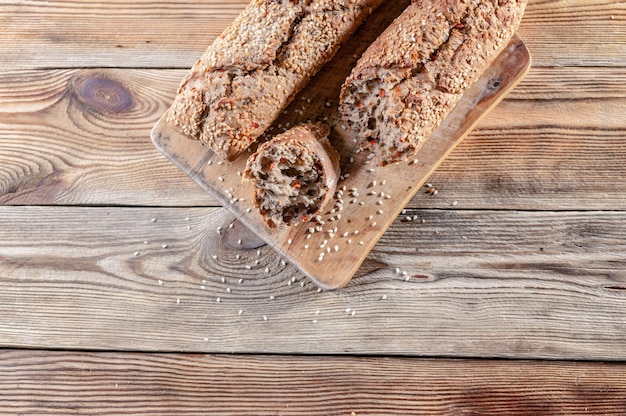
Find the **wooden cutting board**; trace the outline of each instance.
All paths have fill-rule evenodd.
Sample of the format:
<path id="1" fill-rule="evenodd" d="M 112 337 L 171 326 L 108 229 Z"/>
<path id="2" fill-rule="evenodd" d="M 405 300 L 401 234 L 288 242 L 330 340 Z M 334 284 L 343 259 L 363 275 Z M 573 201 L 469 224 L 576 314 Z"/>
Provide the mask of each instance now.
<path id="1" fill-rule="evenodd" d="M 372 248 L 410 200 L 423 186 L 427 179 L 445 158 L 492 108 L 498 104 L 522 79 L 530 68 L 531 57 L 523 42 L 516 35 L 484 74 L 466 93 L 450 114 L 425 143 L 417 156 L 406 162 L 384 167 L 377 166 L 376 161 L 367 159 L 366 152 L 357 153 L 355 142 L 338 121 L 331 133 L 331 141 L 341 155 L 342 179 L 338 188 L 344 190 L 340 200 L 336 198 L 337 207 L 322 213 L 323 224 L 312 222 L 281 230 L 269 230 L 252 204 L 254 192 L 249 184 L 242 184 L 242 174 L 248 154 L 243 155 L 233 163 L 224 162 L 209 149 L 179 134 L 166 123 L 164 115 L 153 128 L 151 136 L 157 148 L 233 213 L 241 222 L 289 260 L 323 289 L 335 289 L 344 286 L 353 276 Z M 355 55 L 346 54 L 331 61 L 286 110 L 268 132 L 272 136 L 304 121 L 324 121 L 331 123 L 339 119 L 337 108 L 338 94 L 341 81 L 354 63 Z"/>

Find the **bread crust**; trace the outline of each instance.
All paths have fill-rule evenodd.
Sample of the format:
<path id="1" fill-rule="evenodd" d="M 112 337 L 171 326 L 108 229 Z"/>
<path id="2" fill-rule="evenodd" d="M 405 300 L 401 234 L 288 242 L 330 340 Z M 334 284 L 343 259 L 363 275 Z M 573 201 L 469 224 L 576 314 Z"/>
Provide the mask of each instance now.
<path id="1" fill-rule="evenodd" d="M 352 131 L 359 136 L 361 147 L 376 153 L 382 165 L 401 161 L 418 151 L 424 141 L 438 126 L 460 99 L 465 91 L 473 84 L 506 44 L 520 25 L 527 0 L 414 0 L 410 6 L 394 21 L 364 53 L 342 87 L 340 95 L 340 109 L 344 121 Z"/>
<path id="2" fill-rule="evenodd" d="M 177 90 L 177 95 L 165 119 L 183 134 L 208 146 L 223 159 L 233 161 L 267 129 L 310 79 L 337 51 L 340 46 L 383 0 L 252 0 L 237 18 L 214 42 L 193 66 Z"/>
<path id="3" fill-rule="evenodd" d="M 309 220 L 323 211 L 333 198 L 335 194 L 340 173 L 340 157 L 329 141 L 328 137 L 330 130 L 326 124 L 302 124 L 260 145 L 256 152 L 248 158 L 243 177 L 243 182 L 251 182 L 255 187 L 255 207 L 260 209 L 263 219 L 270 229 L 285 225 L 289 226 Z M 307 201 L 307 206 L 301 208 L 295 216 L 291 209 L 295 202 Z M 296 173 L 295 169 L 302 159 L 309 163 L 302 163 L 307 169 Z M 310 198 L 303 191 L 315 191 L 315 196 Z M 282 203 L 276 204 L 270 203 L 272 198 Z M 293 171 L 292 177 L 282 173 Z M 272 210 L 267 208 L 276 205 Z M 293 189 L 297 183 L 297 190 Z"/>

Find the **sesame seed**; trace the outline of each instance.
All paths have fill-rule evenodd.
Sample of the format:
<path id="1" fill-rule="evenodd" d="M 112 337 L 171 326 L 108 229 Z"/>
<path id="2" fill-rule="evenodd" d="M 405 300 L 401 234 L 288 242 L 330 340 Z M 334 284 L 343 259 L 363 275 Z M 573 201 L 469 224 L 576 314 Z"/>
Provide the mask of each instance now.
<path id="1" fill-rule="evenodd" d="M 268 321 L 268 317 L 265 315 L 262 316 L 262 317 L 264 321 Z"/>
<path id="2" fill-rule="evenodd" d="M 139 256 L 140 253 L 137 251 L 138 252 L 134 252 L 134 256 Z"/>
<path id="3" fill-rule="evenodd" d="M 158 282 L 159 285 L 163 285 L 164 282 L 163 281 L 159 279 Z"/>
<path id="4" fill-rule="evenodd" d="M 217 297 L 216 300 L 217 303 L 220 303 L 221 302 L 221 298 L 219 297 Z"/>
<path id="5" fill-rule="evenodd" d="M 382 300 L 386 300 L 387 299 L 387 295 L 383 295 L 381 298 Z"/>
<path id="6" fill-rule="evenodd" d="M 312 320 L 313 325 L 314 324 L 317 324 L 319 322 L 316 320 Z"/>
<path id="7" fill-rule="evenodd" d="M 164 248 L 168 248 L 168 244 L 164 244 L 163 243 L 162 248 L 166 249 Z"/>
<path id="8" fill-rule="evenodd" d="M 231 288 L 226 288 L 226 292 L 229 293 L 231 293 Z"/>
<path id="9" fill-rule="evenodd" d="M 180 304 L 181 301 L 180 298 L 177 298 L 176 301 L 177 304 Z"/>
<path id="10" fill-rule="evenodd" d="M 242 243 L 242 239 L 238 239 L 237 242 L 238 245 L 241 245 Z"/>
<path id="11" fill-rule="evenodd" d="M 238 314 L 241 315 L 245 312 L 243 310 L 239 310 Z"/>
<path id="12" fill-rule="evenodd" d="M 151 222 L 155 223 L 153 222 L 157 222 L 157 218 L 153 218 L 152 217 Z"/>
<path id="13" fill-rule="evenodd" d="M 277 298 L 273 295 L 272 295 L 268 298 L 271 300 L 275 300 Z"/>

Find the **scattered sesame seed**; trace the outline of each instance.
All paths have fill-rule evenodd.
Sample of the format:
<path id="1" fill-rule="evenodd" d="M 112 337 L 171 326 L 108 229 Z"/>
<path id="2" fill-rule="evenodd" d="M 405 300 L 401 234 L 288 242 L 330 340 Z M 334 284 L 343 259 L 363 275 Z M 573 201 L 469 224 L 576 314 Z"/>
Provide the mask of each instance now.
<path id="1" fill-rule="evenodd" d="M 251 270 L 253 268 L 249 265 L 247 265 L 244 267 L 248 270 Z"/>
<path id="2" fill-rule="evenodd" d="M 157 218 L 153 218 L 152 217 L 151 222 L 155 223 L 153 222 L 157 222 Z"/>
<path id="3" fill-rule="evenodd" d="M 270 271 L 269 267 L 266 267 L 264 271 L 265 273 L 269 273 Z"/>
<path id="4" fill-rule="evenodd" d="M 223 166 L 224 162 L 220 160 L 220 161 L 217 162 L 217 164 L 221 166 L 222 164 Z"/>
<path id="5" fill-rule="evenodd" d="M 163 243 L 162 248 L 166 249 L 164 248 L 168 248 L 168 244 L 164 244 Z"/>
<path id="6" fill-rule="evenodd" d="M 177 298 L 176 301 L 177 304 L 180 304 L 181 301 L 180 298 Z"/>
<path id="7" fill-rule="evenodd" d="M 374 222 L 370 225 L 373 227 L 375 227 L 377 224 L 377 222 Z"/>
<path id="8" fill-rule="evenodd" d="M 135 253 L 134 251 L 134 256 L 139 256 L 140 253 L 137 251 Z"/>
<path id="9" fill-rule="evenodd" d="M 388 299 L 387 298 L 387 295 L 382 295 L 381 299 L 384 300 Z"/>
<path id="10" fill-rule="evenodd" d="M 241 315 L 245 312 L 243 310 L 239 310 L 238 314 Z"/>
<path id="11" fill-rule="evenodd" d="M 272 295 L 270 296 L 269 297 L 270 300 L 274 300 L 277 298 L 273 295 Z"/>
<path id="12" fill-rule="evenodd" d="M 240 245 L 242 244 L 242 239 L 238 239 L 237 244 Z"/>
<path id="13" fill-rule="evenodd" d="M 165 283 L 163 281 L 159 279 L 158 282 L 159 285 L 163 285 Z"/>
<path id="14" fill-rule="evenodd" d="M 226 292 L 229 293 L 231 293 L 231 288 L 226 288 Z"/>
<path id="15" fill-rule="evenodd" d="M 316 320 L 312 320 L 313 325 L 314 324 L 317 324 L 319 322 Z"/>
<path id="16" fill-rule="evenodd" d="M 268 317 L 265 315 L 262 316 L 262 317 L 264 321 L 268 321 Z"/>
<path id="17" fill-rule="evenodd" d="M 219 297 L 217 297 L 216 300 L 217 303 L 220 303 L 221 302 L 221 298 Z"/>
<path id="18" fill-rule="evenodd" d="M 232 229 L 234 227 L 234 223 L 230 223 L 228 226 L 229 229 Z"/>

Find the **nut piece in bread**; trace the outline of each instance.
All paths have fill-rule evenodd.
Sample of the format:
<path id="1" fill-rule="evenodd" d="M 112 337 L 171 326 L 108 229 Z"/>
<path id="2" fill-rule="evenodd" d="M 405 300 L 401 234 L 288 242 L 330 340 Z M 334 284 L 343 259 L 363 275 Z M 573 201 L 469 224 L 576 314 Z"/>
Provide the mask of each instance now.
<path id="1" fill-rule="evenodd" d="M 177 95 L 166 117 L 167 122 L 183 134 L 208 146 L 224 160 L 232 161 L 251 145 L 266 130 L 309 80 L 336 53 L 340 46 L 383 0 L 252 0 L 237 18 L 213 43 L 191 69 L 177 91 Z"/>
<path id="2" fill-rule="evenodd" d="M 261 144 L 255 153 L 248 159 L 243 179 L 252 183 L 255 187 L 254 200 L 267 226 L 272 229 L 283 226 L 289 226 L 308 221 L 320 213 L 333 197 L 337 186 L 339 174 L 339 156 L 328 140 L 329 128 L 326 124 L 303 124 L 275 137 L 269 141 Z"/>
<path id="3" fill-rule="evenodd" d="M 361 147 L 375 152 L 381 165 L 398 162 L 417 152 L 424 141 L 439 125 L 469 88 L 505 46 L 519 26 L 526 4 L 526 0 L 415 0 L 365 52 L 342 87 L 340 95 L 340 109 L 344 121 L 359 139 Z"/>

